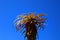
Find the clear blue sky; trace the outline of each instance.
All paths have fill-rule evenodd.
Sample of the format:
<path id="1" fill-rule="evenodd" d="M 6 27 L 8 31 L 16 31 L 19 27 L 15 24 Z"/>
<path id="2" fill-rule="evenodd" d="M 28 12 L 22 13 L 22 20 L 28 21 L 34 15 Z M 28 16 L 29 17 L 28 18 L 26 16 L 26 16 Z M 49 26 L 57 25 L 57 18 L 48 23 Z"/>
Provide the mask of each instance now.
<path id="1" fill-rule="evenodd" d="M 60 5 L 59 0 L 32 0 L 34 1 L 30 0 L 0 0 L 0 40 L 24 40 L 23 34 L 22 34 L 18 31 L 17 33 L 13 22 L 17 15 L 19 15 L 21 13 L 34 12 L 36 12 L 38 14 L 39 13 L 43 13 L 47 14 L 47 19 L 48 17 L 47 22 L 47 24 L 44 31 L 40 31 L 38 32 L 39 38 L 39 40 L 60 40 Z"/>

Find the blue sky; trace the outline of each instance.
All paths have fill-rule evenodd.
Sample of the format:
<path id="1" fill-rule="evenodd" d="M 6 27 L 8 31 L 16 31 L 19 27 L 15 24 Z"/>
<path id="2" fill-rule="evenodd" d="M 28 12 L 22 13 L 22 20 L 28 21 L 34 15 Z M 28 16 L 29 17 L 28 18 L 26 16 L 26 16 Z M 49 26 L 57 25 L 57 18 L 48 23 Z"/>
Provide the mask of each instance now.
<path id="1" fill-rule="evenodd" d="M 47 22 L 47 24 L 44 31 L 40 30 L 38 33 L 39 37 L 39 40 L 60 40 L 60 21 L 59 17 L 60 19 L 60 14 L 59 9 L 60 11 L 60 7 L 59 3 L 60 5 L 59 0 L 0 0 L 0 40 L 24 40 L 24 35 L 18 31 L 17 33 L 16 30 L 16 29 L 13 22 L 15 20 L 16 16 L 23 13 L 33 12 L 37 13 L 35 15 L 39 13 L 43 13 L 48 15 L 46 17 L 48 18 L 46 24 Z"/>

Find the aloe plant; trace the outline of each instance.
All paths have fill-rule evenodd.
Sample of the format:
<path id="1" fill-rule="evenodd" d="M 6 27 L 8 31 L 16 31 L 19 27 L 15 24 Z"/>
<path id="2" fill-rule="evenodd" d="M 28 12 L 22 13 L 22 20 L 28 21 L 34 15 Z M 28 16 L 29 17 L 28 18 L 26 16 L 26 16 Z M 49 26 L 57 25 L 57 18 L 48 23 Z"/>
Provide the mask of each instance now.
<path id="1" fill-rule="evenodd" d="M 37 31 L 39 28 L 43 28 L 44 23 L 46 19 L 47 18 L 41 18 L 41 16 L 45 16 L 45 14 L 39 14 L 35 16 L 32 12 L 31 14 L 27 15 L 19 15 L 16 20 L 16 24 L 15 22 L 16 26 L 16 30 L 18 31 L 18 30 L 22 31 L 25 27 L 25 30 L 23 32 L 25 36 L 26 38 L 27 36 L 27 40 L 36 40 Z"/>

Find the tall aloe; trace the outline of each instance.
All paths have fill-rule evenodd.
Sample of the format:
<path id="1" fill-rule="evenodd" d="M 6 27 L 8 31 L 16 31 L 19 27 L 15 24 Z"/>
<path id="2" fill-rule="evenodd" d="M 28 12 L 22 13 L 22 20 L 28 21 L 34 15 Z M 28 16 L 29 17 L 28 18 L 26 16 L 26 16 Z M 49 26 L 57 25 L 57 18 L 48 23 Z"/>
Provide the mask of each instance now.
<path id="1" fill-rule="evenodd" d="M 19 15 L 17 19 L 15 20 L 17 20 L 16 23 L 16 29 L 17 31 L 20 30 L 22 31 L 25 27 L 25 30 L 23 32 L 25 36 L 26 38 L 27 36 L 27 40 L 36 40 L 37 31 L 39 28 L 43 28 L 43 25 L 46 19 L 47 18 L 41 18 L 41 16 L 45 16 L 45 14 L 39 14 L 36 16 L 32 13 L 28 15 Z"/>

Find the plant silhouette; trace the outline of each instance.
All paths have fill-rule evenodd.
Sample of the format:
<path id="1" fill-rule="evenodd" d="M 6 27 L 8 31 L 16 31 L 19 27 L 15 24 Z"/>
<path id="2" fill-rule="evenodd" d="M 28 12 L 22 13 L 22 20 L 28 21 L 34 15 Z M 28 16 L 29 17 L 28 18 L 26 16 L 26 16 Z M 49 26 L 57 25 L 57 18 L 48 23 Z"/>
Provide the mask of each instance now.
<path id="1" fill-rule="evenodd" d="M 45 16 L 45 14 L 39 14 L 35 16 L 34 13 L 32 13 L 28 15 L 19 15 L 16 20 L 16 29 L 17 31 L 20 30 L 22 31 L 25 27 L 25 30 L 23 32 L 25 36 L 26 38 L 27 36 L 27 40 L 36 40 L 37 31 L 39 28 L 43 28 L 44 23 L 46 19 L 47 18 L 41 18 L 41 16 Z"/>

